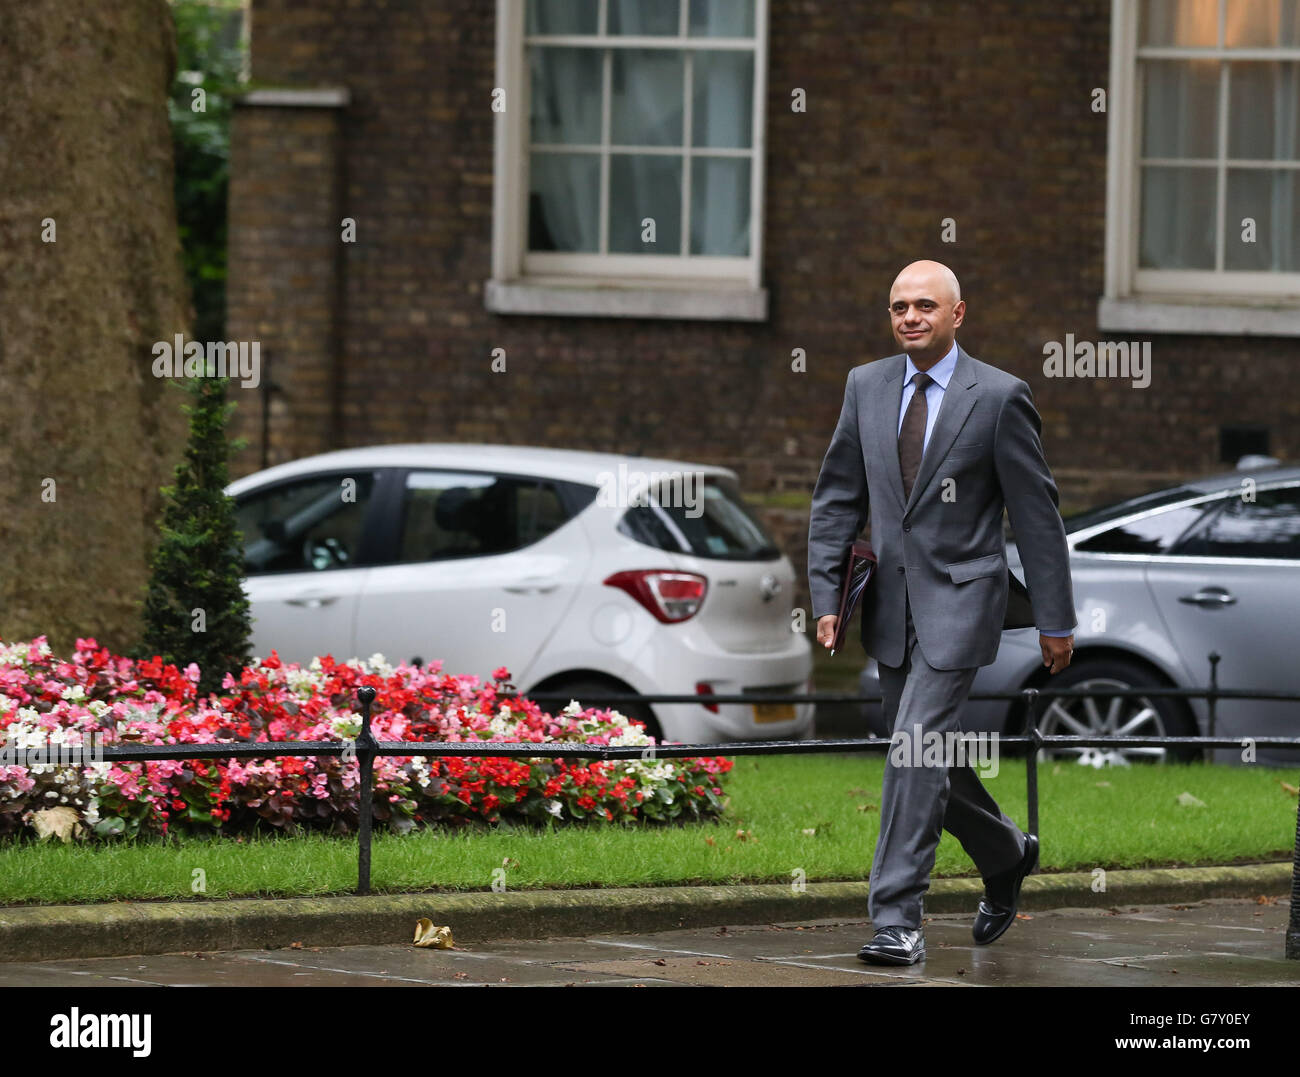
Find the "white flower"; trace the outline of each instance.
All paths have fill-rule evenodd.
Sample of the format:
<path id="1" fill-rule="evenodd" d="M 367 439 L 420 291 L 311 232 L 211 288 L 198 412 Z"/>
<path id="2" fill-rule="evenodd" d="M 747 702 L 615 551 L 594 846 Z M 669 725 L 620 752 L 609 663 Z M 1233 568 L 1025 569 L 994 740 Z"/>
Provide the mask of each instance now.
<path id="1" fill-rule="evenodd" d="M 360 734 L 362 723 L 362 716 L 355 714 L 337 716 L 330 721 L 331 732 L 337 737 L 344 740 L 355 740 Z"/>
<path id="2" fill-rule="evenodd" d="M 64 700 L 79 701 L 85 698 L 85 687 L 79 684 L 75 684 L 66 688 L 61 692 L 61 696 Z"/>

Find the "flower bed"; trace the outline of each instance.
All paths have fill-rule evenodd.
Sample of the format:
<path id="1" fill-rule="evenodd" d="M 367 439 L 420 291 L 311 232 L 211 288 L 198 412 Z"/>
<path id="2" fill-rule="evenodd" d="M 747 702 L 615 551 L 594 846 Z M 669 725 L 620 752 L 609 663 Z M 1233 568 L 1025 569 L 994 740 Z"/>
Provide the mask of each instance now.
<path id="1" fill-rule="evenodd" d="M 510 675 L 501 667 L 486 684 L 476 677 L 444 675 L 439 662 L 423 668 L 388 665 L 381 656 L 341 664 L 326 656 L 305 668 L 281 662 L 275 653 L 226 678 L 221 693 L 199 698 L 198 670 L 114 655 L 91 639 L 80 639 L 70 660 L 55 657 L 43 637 L 0 647 L 0 836 L 49 831 L 108 839 L 139 834 L 235 834 L 261 828 L 353 831 L 358 819 L 358 765 L 355 757 L 164 761 L 136 763 L 66 761 L 71 748 L 101 745 L 351 740 L 360 730 L 355 691 L 365 685 L 376 689 L 371 732 L 380 741 L 508 741 L 652 745 L 642 726 L 612 710 L 582 709 L 574 702 L 554 716 L 527 700 L 498 698 Z M 629 823 L 717 817 L 723 810 L 722 778 L 733 766 L 728 759 L 584 761 L 536 758 L 377 756 L 374 762 L 374 826 L 404 833 L 419 825 L 509 821 Z M 29 753 L 34 749 L 49 749 L 48 763 Z"/>

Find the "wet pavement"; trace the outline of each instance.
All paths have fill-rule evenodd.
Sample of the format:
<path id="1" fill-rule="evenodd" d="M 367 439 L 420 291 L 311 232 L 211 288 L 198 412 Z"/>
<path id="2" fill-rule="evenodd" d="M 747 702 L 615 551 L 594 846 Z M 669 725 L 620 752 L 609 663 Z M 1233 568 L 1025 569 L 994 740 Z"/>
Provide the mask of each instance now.
<path id="1" fill-rule="evenodd" d="M 970 937 L 971 915 L 936 915 L 925 922 L 927 961 L 902 970 L 864 965 L 855 955 L 871 934 L 869 921 L 844 919 L 537 940 L 507 939 L 448 950 L 418 949 L 408 944 L 293 948 L 0 964 L 0 986 L 484 986 L 1082 986 L 1105 987 L 1198 986 L 1300 986 L 1300 963 L 1282 958 L 1288 908 L 1285 898 L 1271 901 L 1208 900 L 1192 904 L 1042 911 L 1024 915 L 994 946 L 975 947 Z"/>

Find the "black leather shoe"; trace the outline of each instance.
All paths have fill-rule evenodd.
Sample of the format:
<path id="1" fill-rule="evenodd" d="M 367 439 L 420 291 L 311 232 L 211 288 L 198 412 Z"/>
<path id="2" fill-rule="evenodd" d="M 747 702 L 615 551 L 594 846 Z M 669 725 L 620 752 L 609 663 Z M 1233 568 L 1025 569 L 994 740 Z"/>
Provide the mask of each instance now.
<path id="1" fill-rule="evenodd" d="M 998 939 L 1014 923 L 1022 882 L 1037 866 L 1039 855 L 1039 844 L 1036 836 L 1026 834 L 1024 852 L 1020 865 L 987 880 L 983 899 L 979 905 L 973 927 L 973 936 L 976 944 L 987 945 Z"/>
<path id="2" fill-rule="evenodd" d="M 926 955 L 923 934 L 919 929 L 915 930 L 897 926 L 886 926 L 877 930 L 872 940 L 864 945 L 858 953 L 858 958 L 866 963 L 886 965 L 911 965 L 924 960 Z"/>

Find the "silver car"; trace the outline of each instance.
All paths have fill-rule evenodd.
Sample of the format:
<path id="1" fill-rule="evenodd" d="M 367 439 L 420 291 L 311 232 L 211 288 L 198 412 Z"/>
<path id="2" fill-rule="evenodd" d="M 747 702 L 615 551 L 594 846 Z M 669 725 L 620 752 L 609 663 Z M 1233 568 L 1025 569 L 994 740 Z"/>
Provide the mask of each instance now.
<path id="1" fill-rule="evenodd" d="M 1300 630 L 1300 466 L 1234 470 L 1065 519 L 1076 608 L 1075 650 L 1070 668 L 1052 677 L 1044 669 L 1036 628 L 1005 631 L 996 661 L 979 669 L 971 693 L 1018 691 L 1026 687 L 1095 688 L 1100 695 L 1045 701 L 1040 706 L 1040 729 L 1045 735 L 1195 735 L 1208 733 L 1208 709 L 1205 699 L 1105 698 L 1106 689 L 1158 686 L 1205 688 L 1210 680 L 1209 652 L 1219 652 L 1218 687 L 1300 693 L 1300 663 L 1294 649 Z M 1300 736 L 1300 702 L 1219 699 L 1216 703 L 1216 736 Z M 1018 701 L 968 701 L 962 713 L 962 730 L 1016 733 L 1024 731 L 1025 706 Z M 1097 765 L 1201 757 L 1200 751 L 1133 747 L 1122 752 L 1096 749 L 1057 750 L 1055 755 Z M 880 695 L 878 666 L 872 658 L 859 678 L 862 695 Z M 1258 763 L 1296 766 L 1300 751 L 1258 751 Z M 880 704 L 863 704 L 868 729 L 886 736 Z M 1014 542 L 1007 543 L 1008 563 L 1019 578 L 1024 576 Z M 1215 761 L 1243 761 L 1241 749 L 1210 752 Z"/>

